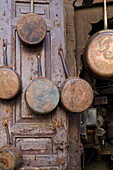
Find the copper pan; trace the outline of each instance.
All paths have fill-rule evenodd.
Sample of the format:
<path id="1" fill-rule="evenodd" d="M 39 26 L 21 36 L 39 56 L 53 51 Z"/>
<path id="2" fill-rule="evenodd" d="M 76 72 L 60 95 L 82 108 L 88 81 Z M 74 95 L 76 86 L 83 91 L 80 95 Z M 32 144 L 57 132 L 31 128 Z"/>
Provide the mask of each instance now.
<path id="1" fill-rule="evenodd" d="M 113 30 L 109 29 L 108 30 L 107 18 L 106 1 L 107 0 L 104 0 L 104 30 L 102 30 L 93 35 L 89 41 L 89 43 L 87 45 L 85 50 L 84 61 L 86 68 L 98 78 L 104 79 L 108 79 L 113 77 Z"/>
<path id="2" fill-rule="evenodd" d="M 37 55 L 38 61 L 38 77 L 33 80 L 28 86 L 25 93 L 25 100 L 28 107 L 33 113 L 40 114 L 40 115 L 43 114 L 43 115 L 48 113 L 54 110 L 57 106 L 59 102 L 59 92 L 55 84 L 46 77 L 43 77 L 42 75 L 41 62 L 41 58 L 40 51 Z"/>
<path id="3" fill-rule="evenodd" d="M 70 75 L 67 68 L 64 57 L 62 49 L 59 49 L 59 54 L 61 57 L 64 68 L 65 69 L 66 77 L 68 77 L 61 85 L 60 89 L 60 93 L 61 103 L 64 109 L 70 112 L 77 113 L 79 113 L 84 111 L 89 108 L 92 103 L 93 99 L 93 92 L 92 88 L 88 82 L 83 79 L 82 79 L 78 77 L 70 77 Z"/>
<path id="4" fill-rule="evenodd" d="M 47 26 L 45 21 L 44 18 L 32 12 L 34 12 L 33 4 L 34 6 L 34 0 L 31 0 L 31 13 L 27 14 L 20 18 L 17 24 L 17 32 L 19 37 L 23 44 L 27 45 L 28 46 L 33 46 L 41 43 L 44 39 L 46 35 L 47 30 Z"/>
<path id="5" fill-rule="evenodd" d="M 18 73 L 13 70 L 8 66 L 7 65 L 7 46 L 5 42 L 3 40 L 3 64 L 4 62 L 3 66 L 0 66 L 0 99 L 11 99 L 13 98 L 20 92 L 21 88 L 21 81 L 19 76 Z"/>

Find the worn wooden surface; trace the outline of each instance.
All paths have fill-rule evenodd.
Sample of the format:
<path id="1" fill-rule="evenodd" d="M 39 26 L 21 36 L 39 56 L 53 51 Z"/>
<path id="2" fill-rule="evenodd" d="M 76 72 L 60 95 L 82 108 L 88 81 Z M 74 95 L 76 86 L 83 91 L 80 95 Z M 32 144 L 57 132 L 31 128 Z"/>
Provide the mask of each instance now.
<path id="1" fill-rule="evenodd" d="M 74 13 L 73 4 L 72 6 L 73 1 L 71 0 L 65 0 L 65 4 L 66 24 L 66 51 L 67 49 L 66 61 L 68 68 L 69 71 L 71 76 L 77 76 L 76 67 L 75 50 L 76 45 L 75 36 L 75 32 L 74 17 Z M 71 170 L 81 170 L 81 166 L 80 155 L 81 155 L 80 150 L 80 124 L 79 115 L 77 114 L 70 114 L 69 112 L 68 117 L 69 115 L 69 150 L 68 148 L 69 160 L 68 169 Z"/>
<path id="2" fill-rule="evenodd" d="M 36 55 L 37 51 L 41 49 L 41 58 L 42 72 L 43 76 L 47 76 L 50 80 L 54 82 L 58 88 L 65 78 L 61 60 L 58 54 L 58 49 L 62 46 L 65 55 L 66 52 L 65 47 L 65 42 L 64 35 L 65 37 L 64 24 L 64 7 L 63 0 L 34 0 L 35 5 L 34 9 L 34 13 L 41 15 L 45 20 L 47 24 L 47 34 L 44 42 L 42 47 L 30 48 L 25 47 L 19 40 L 16 29 L 17 23 L 20 17 L 30 12 L 30 0 L 8 0 L 4 1 L 2 0 L 0 3 L 0 56 L 2 56 L 2 45 L 3 39 L 7 39 L 8 61 L 8 65 L 18 72 L 22 80 L 22 90 L 20 94 L 14 100 L 8 101 L 4 101 L 0 100 L 0 140 L 0 146 L 6 145 L 6 137 L 5 130 L 3 126 L 3 123 L 7 118 L 8 122 L 9 129 L 11 136 L 12 145 L 17 147 L 17 148 L 21 149 L 23 158 L 23 164 L 21 168 L 26 170 L 30 168 L 34 170 L 42 167 L 46 169 L 55 170 L 66 170 L 68 165 L 68 122 L 68 118 L 66 113 L 59 107 L 53 112 L 47 115 L 43 116 L 37 116 L 32 113 L 27 107 L 25 101 L 25 91 L 30 82 L 37 76 L 37 60 Z M 0 59 L 0 65 L 4 65 L 1 57 Z"/>

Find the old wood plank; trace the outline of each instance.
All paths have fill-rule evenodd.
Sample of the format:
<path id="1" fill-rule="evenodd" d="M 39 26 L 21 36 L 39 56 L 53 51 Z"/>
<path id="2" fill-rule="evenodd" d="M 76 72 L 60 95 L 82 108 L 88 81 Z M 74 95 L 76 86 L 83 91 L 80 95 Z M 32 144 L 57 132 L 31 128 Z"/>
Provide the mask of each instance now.
<path id="1" fill-rule="evenodd" d="M 63 1 L 53 0 L 50 5 L 50 16 L 52 20 L 54 20 L 55 27 L 51 30 L 51 79 L 59 88 L 61 84 L 65 79 L 65 76 L 62 64 L 61 59 L 58 53 L 59 48 L 62 48 L 65 56 L 66 52 L 65 39 L 64 20 L 64 6 Z M 53 137 L 53 153 L 58 155 L 58 158 L 59 170 L 66 169 L 67 169 L 68 158 L 67 155 L 67 149 L 68 145 L 67 140 L 68 131 L 67 122 L 67 117 L 65 112 L 59 107 L 57 107 L 57 108 L 53 114 L 52 115 L 52 121 L 54 125 L 56 130 L 56 134 Z"/>
<path id="2" fill-rule="evenodd" d="M 22 165 L 27 166 L 28 165 L 30 167 L 42 167 L 42 168 L 46 166 L 54 166 L 54 165 L 58 166 L 58 159 L 57 155 L 42 156 L 40 155 L 41 156 L 29 155 L 23 155 L 23 160 L 24 164 Z"/>
<path id="3" fill-rule="evenodd" d="M 72 6 L 72 3 L 65 3 L 65 12 L 66 14 L 65 18 L 66 22 L 65 26 L 66 32 L 66 53 L 67 51 L 66 56 L 66 61 L 68 68 L 69 71 L 71 76 L 77 76 L 76 70 L 76 66 L 75 51 L 75 31 L 74 16 L 74 10 Z"/>
<path id="4" fill-rule="evenodd" d="M 70 2 L 66 3 L 68 2 L 65 3 L 66 17 L 66 37 L 67 57 L 66 59 L 69 71 L 72 76 L 77 76 L 77 72 L 76 57 L 78 56 L 75 56 L 76 47 L 78 42 L 74 40 L 76 39 L 75 31 L 75 27 L 74 14 L 74 9 L 72 5 L 73 2 L 68 1 Z M 74 114 L 68 113 L 69 121 L 69 147 L 68 151 L 69 157 L 69 162 L 68 169 L 76 170 L 80 170 L 81 169 L 80 164 L 80 156 L 81 158 L 80 151 L 80 123 L 79 116 L 78 114 Z"/>
<path id="5" fill-rule="evenodd" d="M 59 87 L 62 82 L 63 82 L 65 78 L 63 69 L 61 60 L 59 54 L 58 56 L 58 51 L 61 46 L 64 52 L 65 55 L 65 47 L 64 30 L 64 12 L 63 1 L 59 1 L 59 4 L 57 0 L 55 0 L 51 2 L 50 7 L 50 15 L 51 19 L 55 21 L 55 26 L 51 31 L 51 80 Z"/>
<path id="6" fill-rule="evenodd" d="M 23 137 L 27 136 L 31 137 L 29 136 L 34 136 L 35 134 L 35 137 L 46 137 L 44 136 L 52 137 L 52 136 L 54 133 L 54 129 L 55 129 L 52 123 L 44 124 L 46 123 L 16 123 L 11 129 L 11 133 L 13 136 L 14 137 L 18 137 L 16 136 L 20 137 L 24 136 Z"/>

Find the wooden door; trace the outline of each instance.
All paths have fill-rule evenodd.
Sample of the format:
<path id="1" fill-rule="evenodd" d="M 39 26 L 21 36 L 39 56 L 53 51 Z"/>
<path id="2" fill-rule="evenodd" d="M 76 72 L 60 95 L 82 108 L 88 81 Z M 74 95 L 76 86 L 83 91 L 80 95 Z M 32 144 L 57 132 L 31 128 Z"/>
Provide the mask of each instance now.
<path id="1" fill-rule="evenodd" d="M 34 114 L 27 108 L 24 97 L 26 88 L 29 84 L 37 75 L 37 61 L 36 54 L 39 49 L 38 45 L 36 48 L 29 48 L 24 46 L 20 41 L 18 37 L 16 29 L 17 23 L 20 17 L 30 12 L 30 0 L 1 0 L 0 3 L 0 65 L 4 64 L 3 63 L 2 52 L 3 39 L 7 41 L 7 53 L 8 65 L 18 72 L 21 78 L 22 82 L 22 90 L 16 98 L 11 100 L 5 101 L 0 100 L 0 147 L 6 144 L 6 135 L 5 130 L 2 123 L 6 120 L 8 121 L 9 130 L 11 135 L 11 141 L 13 146 L 20 148 L 22 152 L 23 162 L 21 169 L 30 170 L 40 169 L 59 170 L 66 170 L 68 165 L 68 154 L 67 150 L 68 144 L 68 121 L 66 113 L 58 106 L 55 111 L 47 115 L 39 116 Z M 61 60 L 58 54 L 58 50 L 61 46 L 65 55 L 65 42 L 64 19 L 64 11 L 63 0 L 34 0 L 34 13 L 41 15 L 45 20 L 47 24 L 47 33 L 46 37 L 42 46 L 41 53 L 41 60 L 43 76 L 47 76 L 51 80 L 59 87 L 62 82 L 64 81 L 65 77 L 62 65 Z"/>

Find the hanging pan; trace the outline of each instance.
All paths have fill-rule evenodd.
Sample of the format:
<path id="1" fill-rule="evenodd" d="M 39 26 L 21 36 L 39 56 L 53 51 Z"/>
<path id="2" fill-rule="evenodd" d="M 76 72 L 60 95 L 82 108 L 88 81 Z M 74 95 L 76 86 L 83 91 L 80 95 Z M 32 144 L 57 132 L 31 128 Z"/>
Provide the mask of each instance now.
<path id="1" fill-rule="evenodd" d="M 106 0 L 104 0 L 104 30 L 102 30 L 93 35 L 90 40 L 88 44 L 87 45 L 84 58 L 84 62 L 87 69 L 88 70 L 96 76 L 97 78 L 106 79 L 113 77 L 113 30 L 108 29 L 107 22 L 107 15 L 106 4 Z"/>
<path id="2" fill-rule="evenodd" d="M 11 99 L 15 97 L 19 92 L 21 89 L 21 81 L 18 74 L 13 70 L 9 67 L 7 65 L 7 55 L 6 45 L 3 40 L 3 58 L 4 66 L 1 66 L 0 69 L 0 99 Z"/>
<path id="3" fill-rule="evenodd" d="M 4 125 L 6 130 L 7 140 L 7 145 L 2 147 L 1 149 L 0 147 L 0 169 L 5 170 L 11 170 L 18 169 L 22 164 L 22 157 L 21 152 L 17 147 L 11 146 L 10 135 L 9 131 L 8 124 L 4 122 L 5 123 Z"/>
<path id="4" fill-rule="evenodd" d="M 93 99 L 93 91 L 89 83 L 86 81 L 78 77 L 70 77 L 65 61 L 63 51 L 62 49 L 59 49 L 59 54 L 62 60 L 63 65 L 65 70 L 66 76 L 68 77 L 62 84 L 60 88 L 60 96 L 62 105 L 67 111 L 75 113 L 79 113 L 84 111 L 89 108 L 89 107 L 92 103 Z"/>
<path id="5" fill-rule="evenodd" d="M 31 0 L 31 13 L 29 14 L 27 14 L 21 18 L 20 19 L 18 22 L 17 27 L 17 32 L 20 39 L 23 43 L 24 44 L 30 46 L 36 45 L 42 42 L 44 39 L 46 35 L 47 29 L 46 23 L 44 19 L 42 19 L 44 18 L 38 15 L 33 13 L 33 6 L 34 2 L 35 1 Z"/>
<path id="6" fill-rule="evenodd" d="M 37 114 L 46 114 L 50 112 L 55 109 L 59 102 L 59 92 L 57 88 L 52 81 L 51 81 L 46 77 L 42 77 L 41 64 L 41 58 L 40 54 L 37 54 L 38 62 L 38 73 L 39 77 L 33 80 L 29 85 L 26 90 L 25 95 L 25 100 L 28 107 L 31 111 Z"/>

